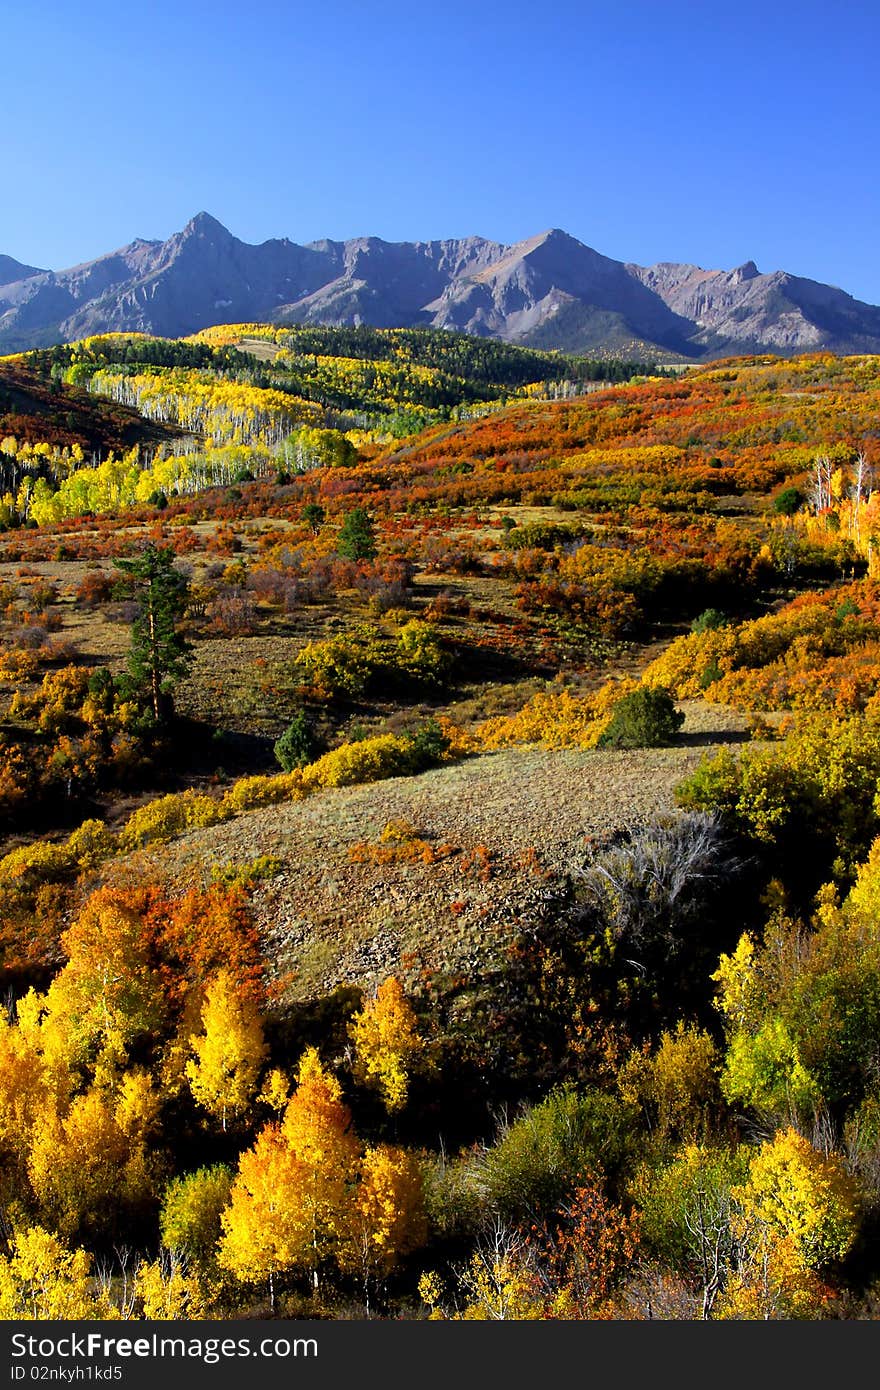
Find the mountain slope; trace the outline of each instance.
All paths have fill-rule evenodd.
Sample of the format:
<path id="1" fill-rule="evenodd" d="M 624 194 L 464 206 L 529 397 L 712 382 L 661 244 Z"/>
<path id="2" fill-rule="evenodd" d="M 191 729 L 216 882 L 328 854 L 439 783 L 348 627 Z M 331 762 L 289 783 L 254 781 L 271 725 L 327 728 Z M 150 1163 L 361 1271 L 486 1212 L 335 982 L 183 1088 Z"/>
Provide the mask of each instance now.
<path id="1" fill-rule="evenodd" d="M 374 237 L 299 245 L 283 238 L 252 246 L 237 239 L 214 218 L 202 212 L 165 242 L 140 240 L 89 263 L 58 272 L 38 270 L 0 255 L 0 351 L 15 351 L 110 331 L 138 331 L 175 338 L 221 323 L 264 321 L 287 323 L 397 327 L 430 326 L 570 352 L 599 351 L 696 359 L 741 352 L 827 350 L 838 352 L 880 352 L 880 308 L 859 302 L 844 291 L 779 271 L 762 275 L 751 261 L 731 271 L 706 271 L 694 265 L 666 263 L 643 267 L 608 258 L 556 228 L 508 247 L 476 236 L 438 241 L 390 243 Z"/>
<path id="2" fill-rule="evenodd" d="M 629 272 L 667 304 L 671 310 L 698 327 L 690 342 L 712 350 L 718 343 L 742 345 L 744 350 L 767 349 L 783 353 L 828 347 L 841 353 L 877 352 L 880 335 L 880 308 L 859 302 L 842 290 L 781 271 L 762 275 L 752 260 L 731 271 L 706 271 L 696 266 L 665 263 L 646 268 L 628 266 Z"/>
<path id="3" fill-rule="evenodd" d="M 24 265 L 11 257 L 0 254 L 0 287 L 10 285 L 22 280 L 45 273 L 35 267 Z"/>

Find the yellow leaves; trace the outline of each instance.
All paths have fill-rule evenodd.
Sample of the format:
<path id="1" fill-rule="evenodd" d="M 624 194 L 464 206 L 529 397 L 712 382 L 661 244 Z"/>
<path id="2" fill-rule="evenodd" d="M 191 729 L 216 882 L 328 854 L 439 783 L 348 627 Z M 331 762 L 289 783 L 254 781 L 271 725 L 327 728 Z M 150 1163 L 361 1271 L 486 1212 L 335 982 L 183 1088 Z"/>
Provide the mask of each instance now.
<path id="1" fill-rule="evenodd" d="M 243 996 L 230 972 L 220 970 L 208 986 L 202 1012 L 203 1033 L 190 1039 L 195 1059 L 188 1062 L 185 1069 L 194 1100 L 219 1118 L 225 1131 L 228 1115 L 237 1116 L 246 1112 L 255 1090 L 260 1069 L 266 1054 L 259 1012 L 251 1001 Z"/>
<path id="2" fill-rule="evenodd" d="M 255 387 L 188 368 L 157 368 L 128 375 L 111 366 L 91 374 L 90 390 L 137 409 L 148 418 L 178 425 L 188 430 L 205 434 L 215 443 L 277 444 L 299 423 L 321 424 L 321 408 L 313 403 L 282 391 Z"/>
<path id="3" fill-rule="evenodd" d="M 738 630 L 727 626 L 685 635 L 675 639 L 659 657 L 646 668 L 643 678 L 645 685 L 665 687 L 679 699 L 700 698 L 718 681 L 731 670 L 737 657 L 739 643 Z"/>
<path id="4" fill-rule="evenodd" d="M 407 739 L 391 734 L 387 734 L 342 745 L 301 770 L 299 776 L 302 787 L 306 792 L 321 787 L 335 787 L 372 782 L 404 773 L 407 769 L 411 746 Z"/>
<path id="5" fill-rule="evenodd" d="M 13 1234 L 8 1257 L 0 1256 L 0 1319 L 7 1321 L 20 1320 L 68 1320 L 109 1318 L 115 1314 L 106 1297 L 91 1277 L 91 1257 L 83 1250 L 72 1251 L 54 1234 L 39 1226 L 31 1226 Z"/>
<path id="6" fill-rule="evenodd" d="M 298 1071 L 298 1086 L 287 1106 L 282 1123 L 266 1125 L 251 1149 L 241 1156 L 229 1203 L 222 1215 L 223 1234 L 218 1255 L 220 1265 L 242 1280 L 255 1280 L 299 1264 L 316 1272 L 320 1259 L 344 1229 L 349 1200 L 348 1187 L 354 1173 L 359 1147 L 337 1080 L 322 1067 L 316 1051 L 310 1048 L 302 1057 Z"/>
<path id="7" fill-rule="evenodd" d="M 402 624 L 393 634 L 394 642 L 388 642 L 386 633 L 362 625 L 346 635 L 308 643 L 297 655 L 295 664 L 302 672 L 305 687 L 320 698 L 331 699 L 339 695 L 357 695 L 371 685 L 380 685 L 384 680 L 406 678 L 430 685 L 439 683 L 448 665 L 448 658 L 436 627 L 419 619 L 413 619 Z"/>
<path id="8" fill-rule="evenodd" d="M 474 742 L 486 751 L 524 743 L 541 743 L 550 748 L 594 748 L 610 722 L 613 706 L 619 699 L 637 688 L 637 683 L 629 680 L 609 682 L 594 694 L 583 697 L 573 696 L 569 691 L 537 693 L 517 714 L 497 717 L 481 723 L 473 733 Z"/>
<path id="9" fill-rule="evenodd" d="M 179 1260 L 172 1258 L 150 1262 L 142 1261 L 137 1267 L 135 1279 L 135 1293 L 142 1305 L 142 1317 L 147 1320 L 162 1320 L 197 1319 L 205 1315 L 204 1298 L 197 1278 L 187 1272 Z"/>
<path id="10" fill-rule="evenodd" d="M 15 684 L 32 678 L 39 668 L 39 658 L 35 652 L 19 647 L 12 647 L 3 651 L 0 655 L 0 679 Z"/>
<path id="11" fill-rule="evenodd" d="M 301 781 L 298 769 L 295 773 L 281 773 L 270 776 L 254 775 L 238 779 L 224 795 L 221 805 L 232 816 L 260 807 L 298 799 L 302 792 Z"/>
<path id="12" fill-rule="evenodd" d="M 157 1128 L 163 1099 L 149 1073 L 142 1069 L 132 1069 L 123 1076 L 119 1088 L 114 1117 L 119 1128 L 129 1141 L 142 1144 Z"/>
<path id="13" fill-rule="evenodd" d="M 47 673 L 44 677 L 38 692 L 31 696 L 22 691 L 17 691 L 10 705 L 10 715 L 17 719 L 35 718 L 37 726 L 44 733 L 56 733 L 67 726 L 72 718 L 79 714 L 88 692 L 89 672 L 81 667 L 70 665 Z"/>
<path id="14" fill-rule="evenodd" d="M 822 1156 L 797 1132 L 789 1128 L 760 1146 L 751 1159 L 746 1183 L 732 1189 L 731 1231 L 740 1254 L 718 1301 L 715 1315 L 722 1319 L 780 1319 L 819 1317 L 828 1294 L 815 1273 L 831 1261 L 842 1259 L 853 1244 L 857 1230 L 855 1185 L 838 1155 Z"/>
<path id="15" fill-rule="evenodd" d="M 366 1084 L 378 1090 L 388 1111 L 392 1113 L 403 1108 L 407 1097 L 409 1068 L 424 1055 L 424 1044 L 419 1036 L 415 1014 L 405 997 L 399 980 L 392 976 L 379 986 L 375 999 L 368 1001 L 351 1022 L 349 1032 L 355 1048 L 355 1075 Z"/>
<path id="16" fill-rule="evenodd" d="M 856 881 L 849 894 L 847 902 L 858 919 L 876 933 L 880 930 L 880 837 L 873 842 L 867 861 L 859 866 Z"/>
<path id="17" fill-rule="evenodd" d="M 283 1138 L 279 1125 L 273 1123 L 262 1130 L 252 1148 L 242 1154 L 230 1194 L 230 1201 L 221 1218 L 223 1232 L 218 1252 L 219 1264 L 240 1280 L 245 1281 L 268 1277 L 297 1263 L 307 1251 L 311 1234 L 306 1215 L 299 1200 L 301 1168 Z"/>
<path id="18" fill-rule="evenodd" d="M 223 1233 L 218 1250 L 219 1263 L 241 1280 L 257 1280 L 294 1267 L 310 1269 L 315 1277 L 323 1258 L 332 1255 L 343 1269 L 360 1272 L 367 1292 L 374 1270 L 389 1272 L 403 1255 L 423 1244 L 427 1234 L 421 1165 L 416 1155 L 385 1144 L 368 1149 L 363 1156 L 336 1078 L 321 1065 L 317 1052 L 310 1048 L 301 1056 L 296 1085 L 281 1122 L 265 1125 L 252 1148 L 241 1157 L 228 1204 L 221 1217 Z"/>
<path id="19" fill-rule="evenodd" d="M 395 818 L 385 824 L 377 843 L 366 841 L 356 842 L 349 850 L 349 857 L 353 863 L 372 863 L 378 865 L 417 863 L 432 864 L 454 852 L 454 847 L 446 842 L 435 846 L 421 837 L 413 826 L 404 819 Z"/>
<path id="20" fill-rule="evenodd" d="M 28 1163 L 28 1172 L 34 1192 L 41 1206 L 62 1234 L 72 1234 L 80 1228 L 100 1228 L 104 1226 L 115 1202 L 126 1197 L 137 1199 L 144 1195 L 145 1175 L 137 1146 L 133 1146 L 118 1125 L 111 1100 L 95 1088 L 73 1100 L 67 1113 L 63 1115 L 50 1108 L 43 1111 L 37 1122 Z"/>
<path id="21" fill-rule="evenodd" d="M 94 819 L 89 819 L 81 824 L 69 837 L 64 848 L 82 870 L 91 871 L 112 855 L 115 847 L 115 838 L 104 822 Z"/>
<path id="22" fill-rule="evenodd" d="M 421 1275 L 418 1282 L 418 1293 L 424 1304 L 430 1309 L 429 1320 L 442 1320 L 443 1314 L 440 1307 L 443 1294 L 443 1286 L 440 1278 L 436 1271 L 428 1271 Z"/>
<path id="23" fill-rule="evenodd" d="M 782 1320 L 815 1318 L 820 1316 L 828 1291 L 799 1257 L 792 1241 L 788 1239 L 771 1239 L 765 1231 L 751 1255 L 740 1268 L 733 1271 L 714 1309 L 714 1317 L 720 1320 Z"/>
<path id="24" fill-rule="evenodd" d="M 160 1232 L 162 1243 L 169 1250 L 179 1252 L 203 1264 L 210 1264 L 220 1233 L 220 1216 L 229 1201 L 232 1179 L 231 1173 L 224 1165 L 217 1165 L 212 1168 L 204 1168 L 172 1180 L 165 1189 L 160 1217 Z"/>
<path id="25" fill-rule="evenodd" d="M 674 1130 L 686 1138 L 694 1138 L 707 1124 L 711 1107 L 719 1099 L 718 1072 L 720 1060 L 717 1048 L 708 1034 L 679 1020 L 675 1033 L 664 1032 L 654 1054 L 634 1053 L 620 1071 L 618 1082 L 623 1098 L 634 1103 L 647 1103 L 654 1112 L 659 1133 L 665 1136 Z"/>
<path id="26" fill-rule="evenodd" d="M 209 826 L 228 818 L 229 812 L 222 801 L 190 790 L 182 793 L 173 793 L 150 802 L 133 812 L 120 832 L 120 843 L 123 849 L 137 848 L 152 842 L 168 840 L 190 828 Z"/>
<path id="27" fill-rule="evenodd" d="M 402 1256 L 422 1246 L 427 1238 L 422 1172 L 418 1158 L 405 1150 L 387 1145 L 366 1149 L 360 1168 L 360 1179 L 354 1194 L 351 1213 L 344 1226 L 340 1264 L 360 1270 L 366 1279 L 371 1269 L 376 1268 L 387 1274 L 396 1266 Z"/>
<path id="28" fill-rule="evenodd" d="M 301 1059 L 297 1075 L 297 1087 L 287 1106 L 282 1123 L 283 1136 L 293 1155 L 310 1170 L 334 1182 L 349 1177 L 358 1153 L 358 1141 L 351 1129 L 351 1113 L 341 1098 L 341 1087 L 335 1077 L 322 1067 L 316 1048 L 308 1048 Z"/>
<path id="29" fill-rule="evenodd" d="M 6 1021 L 5 1015 L 0 1015 L 0 1149 L 22 1162 L 26 1156 L 32 1132 L 38 1116 L 49 1099 L 49 1090 L 41 1057 L 33 1044 L 33 1036 Z"/>
<path id="30" fill-rule="evenodd" d="M 853 1243 L 857 1229 L 856 1187 L 837 1155 L 824 1157 L 791 1127 L 760 1147 L 750 1164 L 748 1182 L 732 1194 L 741 1204 L 744 1224 L 755 1223 L 768 1228 L 780 1238 L 790 1241 L 799 1259 L 807 1266 L 817 1268 L 832 1260 L 842 1259 Z"/>
<path id="31" fill-rule="evenodd" d="M 710 978 L 718 984 L 717 1006 L 724 1017 L 733 1028 L 739 1029 L 750 1025 L 755 1019 L 764 996 L 757 973 L 755 940 L 748 934 L 744 934 L 740 939 L 734 952 L 730 955 L 722 954 L 718 969 Z"/>
<path id="32" fill-rule="evenodd" d="M 538 1288 L 527 1239 L 521 1235 L 496 1228 L 485 1244 L 476 1250 L 467 1265 L 455 1272 L 460 1292 L 466 1300 L 462 1310 L 446 1315 L 437 1300 L 440 1292 L 439 1281 L 434 1274 L 420 1282 L 419 1288 L 431 1308 L 431 1317 L 436 1320 L 447 1316 L 454 1321 L 494 1321 L 539 1319 L 546 1315 L 546 1303 Z"/>
<path id="33" fill-rule="evenodd" d="M 105 888 L 92 895 L 61 940 L 68 960 L 51 985 L 46 996 L 47 1017 L 43 1024 L 44 1036 L 54 1030 L 62 1031 L 70 1062 L 86 1062 L 94 1058 L 108 1070 L 108 1079 L 124 1060 L 128 1048 L 135 1039 L 158 1028 L 164 1013 L 164 997 L 161 982 L 150 964 L 142 920 L 126 904 L 124 895 Z"/>
<path id="34" fill-rule="evenodd" d="M 257 1100 L 278 1112 L 282 1111 L 290 1098 L 290 1085 L 287 1078 L 279 1068 L 274 1068 L 269 1071 Z"/>

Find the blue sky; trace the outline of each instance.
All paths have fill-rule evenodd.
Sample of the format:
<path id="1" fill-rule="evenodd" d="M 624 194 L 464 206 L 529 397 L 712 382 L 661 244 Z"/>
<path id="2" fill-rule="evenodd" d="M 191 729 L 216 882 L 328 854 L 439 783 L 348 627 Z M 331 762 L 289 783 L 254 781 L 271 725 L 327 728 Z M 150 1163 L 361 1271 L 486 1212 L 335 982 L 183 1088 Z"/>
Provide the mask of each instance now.
<path id="1" fill-rule="evenodd" d="M 875 71 L 880 31 L 877 3 L 658 3 L 532 3 L 312 0 L 269 0 L 251 5 L 161 0 L 130 6 L 96 0 L 81 8 L 44 0 L 38 6 L 9 5 L 3 15 L 0 253 L 60 269 L 140 237 L 165 238 L 203 208 L 248 242 L 284 235 L 298 241 L 365 234 L 410 240 L 475 233 L 509 242 L 558 225 L 600 251 L 628 261 L 683 260 L 728 268 L 752 257 L 763 271 L 780 267 L 839 285 L 861 298 L 880 304 L 880 132 Z"/>

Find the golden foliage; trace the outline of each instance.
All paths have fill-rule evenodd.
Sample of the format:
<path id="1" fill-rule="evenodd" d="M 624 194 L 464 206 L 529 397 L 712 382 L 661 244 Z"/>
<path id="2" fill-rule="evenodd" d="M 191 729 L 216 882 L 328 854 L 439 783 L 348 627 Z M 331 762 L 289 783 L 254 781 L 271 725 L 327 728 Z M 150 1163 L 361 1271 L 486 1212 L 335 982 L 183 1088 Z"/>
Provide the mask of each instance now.
<path id="1" fill-rule="evenodd" d="M 379 986 L 375 998 L 368 1001 L 351 1022 L 349 1030 L 355 1051 L 355 1075 L 364 1083 L 378 1090 L 388 1111 L 392 1113 L 403 1108 L 407 1100 L 409 1070 L 424 1054 L 424 1044 L 418 1033 L 416 1016 L 405 996 L 399 980 L 392 975 Z"/>

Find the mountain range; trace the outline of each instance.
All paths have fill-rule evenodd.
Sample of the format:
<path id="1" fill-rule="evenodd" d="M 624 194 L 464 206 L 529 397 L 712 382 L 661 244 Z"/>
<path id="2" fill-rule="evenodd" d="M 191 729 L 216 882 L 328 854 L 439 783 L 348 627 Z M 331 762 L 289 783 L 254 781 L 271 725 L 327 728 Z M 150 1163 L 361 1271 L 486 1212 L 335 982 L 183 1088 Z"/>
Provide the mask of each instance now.
<path id="1" fill-rule="evenodd" d="M 880 353 L 880 308 L 857 300 L 840 289 L 781 271 L 762 274 L 751 260 L 728 272 L 666 261 L 646 268 L 608 258 L 557 228 L 509 246 L 475 236 L 437 241 L 390 243 L 374 237 L 297 244 L 284 238 L 253 245 L 241 241 L 204 211 L 166 241 L 137 239 L 123 248 L 67 270 L 45 271 L 0 254 L 0 351 L 11 352 L 110 331 L 137 331 L 178 338 L 218 323 L 263 322 L 441 328 L 563 351 L 695 360 L 760 351 L 780 354 L 824 350 L 840 353 Z"/>

